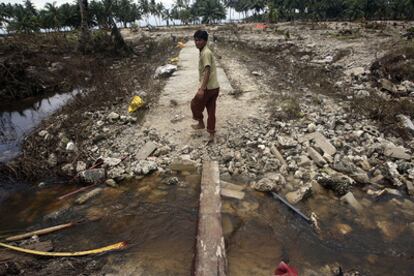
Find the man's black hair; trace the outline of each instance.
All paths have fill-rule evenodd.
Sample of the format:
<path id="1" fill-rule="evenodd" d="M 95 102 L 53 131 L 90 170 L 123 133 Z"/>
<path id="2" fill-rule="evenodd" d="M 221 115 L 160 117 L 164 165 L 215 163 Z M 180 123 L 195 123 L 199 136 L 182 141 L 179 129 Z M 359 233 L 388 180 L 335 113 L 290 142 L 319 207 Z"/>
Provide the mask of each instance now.
<path id="1" fill-rule="evenodd" d="M 208 35 L 207 31 L 199 30 L 197 31 L 196 31 L 194 35 L 194 39 L 201 39 L 207 41 L 208 41 Z"/>

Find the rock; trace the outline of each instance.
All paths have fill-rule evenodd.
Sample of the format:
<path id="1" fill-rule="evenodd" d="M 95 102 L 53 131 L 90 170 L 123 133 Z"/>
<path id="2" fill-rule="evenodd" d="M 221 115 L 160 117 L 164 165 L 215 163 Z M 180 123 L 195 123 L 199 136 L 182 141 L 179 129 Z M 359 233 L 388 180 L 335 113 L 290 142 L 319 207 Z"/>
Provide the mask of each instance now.
<path id="1" fill-rule="evenodd" d="M 120 115 L 114 112 L 111 112 L 107 117 L 108 120 L 113 121 L 118 120 L 120 117 Z"/>
<path id="2" fill-rule="evenodd" d="M 287 163 L 280 152 L 279 151 L 273 144 L 270 149 L 271 153 L 275 156 L 278 161 L 279 159 L 280 164 L 281 164 L 287 167 Z"/>
<path id="3" fill-rule="evenodd" d="M 300 159 L 298 163 L 299 166 L 302 167 L 310 166 L 311 164 L 311 160 L 307 157 L 308 156 L 302 155 L 301 154 Z"/>
<path id="4" fill-rule="evenodd" d="M 197 163 L 194 161 L 188 158 L 185 158 L 181 157 L 172 161 L 170 168 L 173 171 L 180 171 L 180 172 L 184 171 L 191 172 L 195 172 L 197 169 Z"/>
<path id="5" fill-rule="evenodd" d="M 398 168 L 397 164 L 394 163 L 389 161 L 385 163 L 385 168 L 386 172 L 385 177 L 392 182 L 392 184 L 399 187 L 403 185 L 403 184 L 400 180 L 400 175 L 397 169 Z"/>
<path id="6" fill-rule="evenodd" d="M 170 76 L 177 70 L 177 66 L 176 65 L 168 64 L 167 65 L 161 66 L 156 69 L 154 77 L 155 78 L 169 77 Z"/>
<path id="7" fill-rule="evenodd" d="M 311 140 L 315 142 L 315 147 L 319 148 L 325 153 L 326 153 L 331 156 L 334 156 L 336 152 L 336 148 L 332 145 L 326 137 L 319 132 L 314 132 L 299 138 L 298 141 L 301 143 Z"/>
<path id="8" fill-rule="evenodd" d="M 410 134 L 414 134 L 414 125 L 410 118 L 409 117 L 402 114 L 400 114 L 396 116 L 400 122 L 403 128 L 407 130 Z"/>
<path id="9" fill-rule="evenodd" d="M 48 158 L 47 161 L 47 162 L 50 168 L 51 167 L 55 167 L 57 164 L 57 156 L 53 153 L 51 153 Z"/>
<path id="10" fill-rule="evenodd" d="M 263 75 L 262 72 L 256 71 L 252 71 L 252 75 L 257 76 L 262 76 Z"/>
<path id="11" fill-rule="evenodd" d="M 352 193 L 353 192 L 349 192 L 342 196 L 340 200 L 347 203 L 358 212 L 361 212 L 363 209 L 362 205 L 357 201 Z"/>
<path id="12" fill-rule="evenodd" d="M 406 186 L 408 195 L 413 196 L 414 196 L 414 186 L 412 182 L 408 181 L 406 181 Z"/>
<path id="13" fill-rule="evenodd" d="M 76 203 L 79 204 L 83 204 L 90 199 L 96 196 L 102 192 L 104 190 L 101 188 L 96 188 L 82 195 L 75 200 Z"/>
<path id="14" fill-rule="evenodd" d="M 44 137 L 49 134 L 48 131 L 44 130 L 41 131 L 37 134 L 41 137 Z"/>
<path id="15" fill-rule="evenodd" d="M 358 77 L 363 74 L 365 73 L 365 69 L 362 67 L 356 67 L 348 69 L 345 72 L 346 75 L 349 76 Z"/>
<path id="16" fill-rule="evenodd" d="M 407 153 L 408 150 L 403 147 L 399 147 L 387 145 L 385 149 L 384 150 L 384 155 L 388 157 L 392 157 L 392 158 L 409 160 L 411 159 L 411 155 Z"/>
<path id="17" fill-rule="evenodd" d="M 326 161 L 314 148 L 310 147 L 308 149 L 308 154 L 311 159 L 320 167 L 323 167 L 326 163 Z"/>
<path id="18" fill-rule="evenodd" d="M 289 203 L 293 204 L 297 204 L 299 202 L 303 199 L 311 195 L 312 193 L 312 185 L 308 185 L 303 187 L 295 191 L 287 193 L 285 196 Z"/>
<path id="19" fill-rule="evenodd" d="M 119 166 L 111 168 L 107 171 L 107 177 L 114 179 L 118 181 L 121 181 L 123 178 L 124 172 L 125 174 L 125 169 L 122 167 Z"/>
<path id="20" fill-rule="evenodd" d="M 122 162 L 122 160 L 118 158 L 111 158 L 107 157 L 109 158 L 103 158 L 104 165 L 106 165 L 110 167 L 114 167 L 118 165 Z"/>
<path id="21" fill-rule="evenodd" d="M 282 186 L 286 185 L 286 181 L 284 177 L 280 174 L 272 174 L 272 176 L 268 178 L 263 178 L 257 182 L 251 184 L 252 188 L 258 191 L 263 192 L 275 191 L 277 192 L 281 190 L 281 186 Z"/>
<path id="22" fill-rule="evenodd" d="M 345 175 L 338 173 L 336 173 L 332 175 L 328 175 L 323 173 L 324 174 L 317 175 L 316 178 L 317 182 L 322 186 L 327 189 L 334 191 L 334 193 L 338 196 L 342 196 L 349 192 L 352 188 L 355 183 L 355 181 L 351 178 Z"/>
<path id="23" fill-rule="evenodd" d="M 352 233 L 352 229 L 349 225 L 340 223 L 338 224 L 336 224 L 335 227 L 336 230 L 343 235 L 346 235 L 350 233 L 351 231 Z"/>
<path id="24" fill-rule="evenodd" d="M 71 152 L 76 152 L 77 150 L 77 148 L 74 142 L 73 141 L 69 141 L 66 146 L 66 151 Z"/>
<path id="25" fill-rule="evenodd" d="M 178 178 L 176 177 L 173 177 L 169 178 L 167 182 L 166 183 L 166 184 L 171 185 L 178 185 L 180 182 Z"/>
<path id="26" fill-rule="evenodd" d="M 381 86 L 382 89 L 392 93 L 396 93 L 397 91 L 393 83 L 390 81 L 386 79 L 380 79 L 379 82 Z"/>
<path id="27" fill-rule="evenodd" d="M 118 186 L 115 180 L 111 179 L 107 179 L 105 182 L 106 185 L 110 187 L 117 188 Z"/>
<path id="28" fill-rule="evenodd" d="M 286 136 L 278 136 L 277 139 L 279 146 L 284 149 L 293 148 L 297 146 L 297 141 L 290 137 Z"/>
<path id="29" fill-rule="evenodd" d="M 232 198 L 240 200 L 244 199 L 245 193 L 240 191 L 230 189 L 222 188 L 220 192 L 221 196 Z"/>
<path id="30" fill-rule="evenodd" d="M 76 172 L 78 172 L 78 173 L 82 171 L 86 170 L 87 165 L 86 164 L 86 163 L 82 161 L 78 161 L 76 167 Z"/>
<path id="31" fill-rule="evenodd" d="M 80 172 L 79 175 L 80 179 L 84 182 L 89 183 L 97 183 L 104 180 L 105 178 L 105 171 L 103 168 L 100 168 L 96 169 L 91 169 Z"/>
<path id="32" fill-rule="evenodd" d="M 158 168 L 157 164 L 153 161 L 147 160 L 140 160 L 135 166 L 133 169 L 133 172 L 138 175 L 147 175 L 154 171 L 158 169 Z"/>
<path id="33" fill-rule="evenodd" d="M 307 131 L 310 133 L 311 133 L 315 132 L 316 128 L 316 125 L 314 123 L 310 123 L 307 127 Z"/>
<path id="34" fill-rule="evenodd" d="M 64 165 L 61 168 L 62 172 L 66 175 L 69 176 L 73 176 L 74 174 L 74 168 L 72 164 L 69 163 Z"/>

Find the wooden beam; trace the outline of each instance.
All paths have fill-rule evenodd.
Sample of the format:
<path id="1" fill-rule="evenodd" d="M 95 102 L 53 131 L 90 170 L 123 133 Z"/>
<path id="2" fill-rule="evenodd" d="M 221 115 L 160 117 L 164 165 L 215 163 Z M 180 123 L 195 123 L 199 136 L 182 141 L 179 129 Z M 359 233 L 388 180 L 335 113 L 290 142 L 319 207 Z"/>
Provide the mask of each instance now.
<path id="1" fill-rule="evenodd" d="M 221 214 L 220 180 L 219 177 L 219 167 L 217 161 L 203 161 L 203 167 L 201 185 L 199 216 L 197 242 L 197 248 L 195 266 L 195 276 L 223 276 L 227 274 L 227 261 L 225 251 L 225 247 L 222 227 Z"/>

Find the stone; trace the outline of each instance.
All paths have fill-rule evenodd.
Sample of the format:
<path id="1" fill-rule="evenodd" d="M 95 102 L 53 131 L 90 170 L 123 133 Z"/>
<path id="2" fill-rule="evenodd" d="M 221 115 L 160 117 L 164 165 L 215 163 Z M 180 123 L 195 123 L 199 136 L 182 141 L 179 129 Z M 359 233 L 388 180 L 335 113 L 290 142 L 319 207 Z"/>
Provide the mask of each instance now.
<path id="1" fill-rule="evenodd" d="M 106 157 L 108 158 L 103 158 L 103 161 L 104 165 L 111 167 L 114 167 L 118 165 L 122 162 L 122 160 L 118 158 L 114 158 Z"/>
<path id="2" fill-rule="evenodd" d="M 159 78 L 170 77 L 176 70 L 177 72 L 177 67 L 176 65 L 168 64 L 167 65 L 161 66 L 156 69 L 155 73 L 154 78 Z"/>
<path id="3" fill-rule="evenodd" d="M 279 151 L 273 144 L 270 149 L 271 152 L 281 164 L 286 166 L 287 168 L 287 163 L 280 152 Z"/>
<path id="4" fill-rule="evenodd" d="M 119 119 L 120 117 L 120 115 L 115 112 L 111 112 L 107 117 L 107 119 L 111 121 L 115 121 Z"/>
<path id="5" fill-rule="evenodd" d="M 348 76 L 352 76 L 357 77 L 365 73 L 365 69 L 362 67 L 356 67 L 348 69 L 345 72 L 346 75 Z"/>
<path id="6" fill-rule="evenodd" d="M 340 224 L 336 224 L 335 227 L 336 230 L 343 235 L 346 235 L 353 231 L 352 230 L 351 226 L 350 226 L 346 224 L 338 223 Z"/>
<path id="7" fill-rule="evenodd" d="M 154 142 L 150 141 L 149 141 L 142 147 L 141 147 L 139 151 L 136 155 L 136 159 L 139 160 L 144 160 L 150 156 L 157 148 L 157 146 Z"/>
<path id="8" fill-rule="evenodd" d="M 221 196 L 232 198 L 240 200 L 244 199 L 245 193 L 240 191 L 230 189 L 222 188 L 220 192 Z"/>
<path id="9" fill-rule="evenodd" d="M 322 167 L 326 164 L 326 160 L 314 149 L 315 148 L 309 147 L 307 152 L 308 152 L 309 157 L 320 167 Z"/>
<path id="10" fill-rule="evenodd" d="M 74 174 L 74 168 L 72 164 L 70 163 L 66 164 L 61 167 L 62 172 L 66 175 L 71 176 L 75 175 Z"/>
<path id="11" fill-rule="evenodd" d="M 309 184 L 295 191 L 287 193 L 285 196 L 286 200 L 290 203 L 292 204 L 296 204 L 305 198 L 311 195 L 312 193 L 312 186 L 313 185 Z"/>
<path id="12" fill-rule="evenodd" d="M 382 89 L 392 93 L 396 93 L 397 91 L 393 83 L 390 81 L 386 79 L 380 79 L 379 82 L 381 86 Z"/>
<path id="13" fill-rule="evenodd" d="M 178 185 L 180 182 L 178 178 L 176 177 L 172 177 L 168 179 L 166 183 L 168 185 Z"/>
<path id="14" fill-rule="evenodd" d="M 293 148 L 297 146 L 297 141 L 290 137 L 286 136 L 278 136 L 277 139 L 279 146 L 284 149 Z"/>
<path id="15" fill-rule="evenodd" d="M 51 153 L 48 157 L 47 162 L 50 168 L 51 167 L 55 167 L 57 164 L 57 156 L 53 153 Z"/>
<path id="16" fill-rule="evenodd" d="M 86 170 L 87 166 L 85 162 L 81 161 L 78 161 L 76 165 L 76 172 L 78 172 L 78 173 L 82 171 Z"/>
<path id="17" fill-rule="evenodd" d="M 400 175 L 397 169 L 398 168 L 397 164 L 394 163 L 389 161 L 385 163 L 385 167 L 386 173 L 385 177 L 392 182 L 393 185 L 399 187 L 403 185 L 403 184 L 399 178 L 400 178 Z"/>
<path id="18" fill-rule="evenodd" d="M 103 190 L 102 188 L 96 188 L 82 195 L 75 200 L 76 203 L 79 204 L 83 204 L 87 201 L 94 197 L 95 197 L 100 194 Z"/>
<path id="19" fill-rule="evenodd" d="M 323 152 L 328 154 L 329 155 L 334 156 L 336 152 L 336 149 L 329 141 L 324 135 L 319 132 L 314 132 L 299 138 L 298 141 L 301 143 L 312 140 L 315 142 L 315 147 L 320 148 Z"/>
<path id="20" fill-rule="evenodd" d="M 77 150 L 77 148 L 74 142 L 73 141 L 69 141 L 66 146 L 66 151 L 71 152 L 76 152 Z"/>
<path id="21" fill-rule="evenodd" d="M 279 192 L 286 183 L 286 181 L 282 174 L 274 173 L 273 174 L 267 175 L 267 177 L 261 179 L 257 182 L 251 184 L 252 188 L 258 191 L 265 192 L 274 191 Z"/>
<path id="22" fill-rule="evenodd" d="M 41 137 L 44 137 L 49 134 L 48 131 L 44 130 L 41 131 L 37 134 Z"/>
<path id="23" fill-rule="evenodd" d="M 408 195 L 413 196 L 414 196 L 414 186 L 412 182 L 410 181 L 406 181 L 406 186 Z"/>
<path id="24" fill-rule="evenodd" d="M 309 133 L 312 133 L 316 131 L 316 125 L 314 123 L 310 123 L 309 125 L 308 123 L 307 130 Z"/>
<path id="25" fill-rule="evenodd" d="M 117 188 L 118 186 L 115 180 L 113 179 L 107 179 L 105 182 L 106 185 L 113 188 Z"/>
<path id="26" fill-rule="evenodd" d="M 299 166 L 302 167 L 310 166 L 311 164 L 311 160 L 307 157 L 308 156 L 302 155 L 301 154 L 300 159 L 298 163 Z"/>
<path id="27" fill-rule="evenodd" d="M 403 147 L 399 147 L 393 146 L 388 145 L 384 150 L 384 155 L 388 157 L 392 157 L 392 158 L 409 160 L 411 159 L 411 155 L 407 153 L 408 150 Z"/>
<path id="28" fill-rule="evenodd" d="M 316 181 L 322 186 L 327 189 L 329 189 L 333 191 L 337 196 L 342 196 L 349 192 L 352 188 L 355 183 L 355 181 L 351 178 L 343 174 L 339 173 L 335 173 L 331 175 L 330 175 L 323 173 L 321 174 L 316 176 Z"/>
<path id="29" fill-rule="evenodd" d="M 106 174 L 104 169 L 102 168 L 99 168 L 95 169 L 91 169 L 80 172 L 79 175 L 80 179 L 84 182 L 89 183 L 97 183 L 104 180 Z"/>
<path id="30" fill-rule="evenodd" d="M 256 71 L 252 71 L 252 75 L 257 76 L 262 76 L 263 75 L 262 72 Z"/>
<path id="31" fill-rule="evenodd" d="M 172 161 L 170 168 L 173 171 L 180 171 L 180 172 L 184 171 L 191 172 L 195 172 L 197 169 L 197 163 L 190 159 L 181 157 Z"/>
<path id="32" fill-rule="evenodd" d="M 361 212 L 363 209 L 362 205 L 356 200 L 352 192 L 348 192 L 343 196 L 341 197 L 341 201 L 342 201 L 347 203 L 358 212 Z"/>
<path id="33" fill-rule="evenodd" d="M 116 181 L 121 181 L 123 178 L 123 174 L 125 173 L 125 169 L 119 166 L 118 167 L 114 167 L 109 169 L 107 172 L 107 177 L 114 179 L 118 180 Z"/>
<path id="34" fill-rule="evenodd" d="M 142 171 L 141 171 L 143 175 L 147 175 L 158 169 L 156 162 L 149 160 L 141 160 L 139 163 L 142 169 Z"/>
<path id="35" fill-rule="evenodd" d="M 243 191 L 245 187 L 244 185 L 238 185 L 221 180 L 220 179 L 220 184 L 223 189 L 229 189 L 239 191 Z"/>

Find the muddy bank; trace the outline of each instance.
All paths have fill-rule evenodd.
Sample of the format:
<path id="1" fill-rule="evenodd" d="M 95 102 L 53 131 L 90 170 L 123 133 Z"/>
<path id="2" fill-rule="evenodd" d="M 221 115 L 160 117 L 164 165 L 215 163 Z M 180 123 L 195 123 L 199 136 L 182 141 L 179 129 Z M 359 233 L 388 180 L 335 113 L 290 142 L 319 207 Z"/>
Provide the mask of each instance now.
<path id="1" fill-rule="evenodd" d="M 18 176 L 34 179 L 38 179 L 40 175 L 44 177 L 54 175 L 67 175 L 67 172 L 62 173 L 61 167 L 72 163 L 75 167 L 78 161 L 85 162 L 89 168 L 97 158 L 87 147 L 94 146 L 127 128 L 134 126 L 157 98 L 163 83 L 163 79 L 154 79 L 154 71 L 160 65 L 165 64 L 167 60 L 177 54 L 176 42 L 168 35 L 154 37 L 142 35 L 134 42 L 137 55 L 122 58 L 112 59 L 109 65 L 98 61 L 91 69 L 90 88 L 83 89 L 83 93 L 78 94 L 73 101 L 63 108 L 59 113 L 43 123 L 44 129 L 40 128 L 38 132 L 28 137 L 23 145 L 23 154 L 17 159 L 9 163 L 4 172 L 8 174 L 18 171 Z M 141 96 L 146 103 L 145 107 L 131 115 L 127 112 L 130 99 L 136 95 Z M 110 112 L 126 114 L 112 119 L 105 118 Z M 67 150 L 67 145 L 70 141 L 76 146 L 76 150 Z M 104 120 L 108 122 L 111 128 L 106 127 L 102 130 Z"/>

